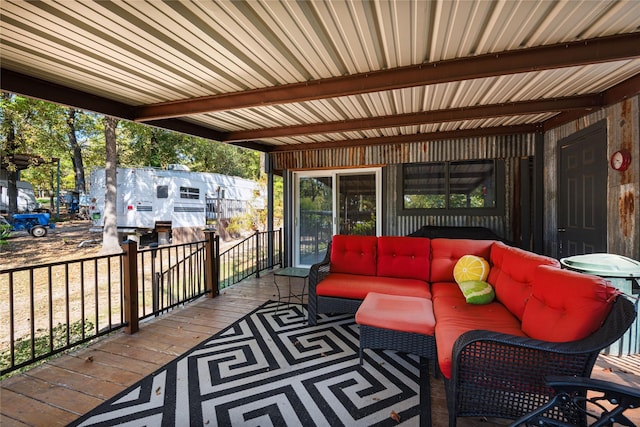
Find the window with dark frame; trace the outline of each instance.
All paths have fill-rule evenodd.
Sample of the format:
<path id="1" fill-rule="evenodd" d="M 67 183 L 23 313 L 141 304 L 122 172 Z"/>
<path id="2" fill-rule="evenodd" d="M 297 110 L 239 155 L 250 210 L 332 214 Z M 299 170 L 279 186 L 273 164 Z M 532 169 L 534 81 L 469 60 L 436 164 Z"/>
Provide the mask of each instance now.
<path id="1" fill-rule="evenodd" d="M 156 189 L 156 196 L 158 199 L 167 198 L 168 198 L 168 193 L 169 193 L 168 189 L 168 185 L 158 185 Z"/>
<path id="2" fill-rule="evenodd" d="M 199 199 L 199 188 L 184 187 L 180 187 L 180 198 L 183 199 Z"/>
<path id="3" fill-rule="evenodd" d="M 504 194 L 500 194 L 496 191 L 504 180 L 504 161 L 488 160 L 475 160 L 443 162 L 404 164 L 402 168 L 400 185 L 402 193 L 400 210 L 406 213 L 415 213 L 436 212 L 440 214 L 458 214 L 466 212 L 470 214 L 494 214 L 501 209 Z"/>

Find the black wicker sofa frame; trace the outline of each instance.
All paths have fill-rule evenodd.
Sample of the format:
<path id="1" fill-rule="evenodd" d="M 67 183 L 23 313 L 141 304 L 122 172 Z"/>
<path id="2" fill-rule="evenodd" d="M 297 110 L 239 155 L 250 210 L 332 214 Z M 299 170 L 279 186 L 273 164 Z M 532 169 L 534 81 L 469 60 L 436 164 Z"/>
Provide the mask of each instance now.
<path id="1" fill-rule="evenodd" d="M 450 426 L 455 427 L 457 417 L 495 417 L 515 420 L 526 415 L 549 402 L 557 392 L 545 382 L 548 376 L 561 376 L 589 377 L 599 353 L 620 338 L 632 324 L 636 316 L 634 304 L 623 296 L 618 296 L 603 324 L 597 331 L 583 339 L 569 342 L 550 342 L 485 330 L 473 330 L 460 335 L 453 346 L 450 378 L 440 375 L 445 381 Z M 310 268 L 309 283 L 308 318 L 310 324 L 314 324 L 319 313 L 356 313 L 362 301 L 336 297 L 316 295 L 315 288 L 330 272 L 331 266 L 330 260 L 331 248 L 330 242 L 325 258 Z M 557 413 L 556 417 L 564 419 L 562 414 Z"/>
<path id="2" fill-rule="evenodd" d="M 547 377 L 558 376 L 590 377 L 594 365 L 600 351 L 617 341 L 632 324 L 636 316 L 634 304 L 623 296 L 619 296 L 601 328 L 591 335 L 581 340 L 563 343 L 554 343 L 482 330 L 470 331 L 460 336 L 454 346 L 451 378 L 445 381 L 450 426 L 455 426 L 457 416 L 467 417 L 476 416 L 515 419 L 520 418 L 546 404 L 552 399 L 556 392 L 546 381 Z M 566 420 L 566 413 L 552 413 L 546 416 Z M 581 418 L 581 422 L 575 425 L 582 425 L 586 420 Z"/>

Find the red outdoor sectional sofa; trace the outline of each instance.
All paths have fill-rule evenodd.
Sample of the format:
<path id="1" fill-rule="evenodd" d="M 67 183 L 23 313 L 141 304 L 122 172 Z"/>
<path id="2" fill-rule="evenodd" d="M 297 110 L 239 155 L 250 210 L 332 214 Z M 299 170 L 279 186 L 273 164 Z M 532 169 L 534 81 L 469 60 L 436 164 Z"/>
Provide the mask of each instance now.
<path id="1" fill-rule="evenodd" d="M 431 299 L 435 321 L 435 337 L 438 367 L 445 379 L 451 426 L 455 425 L 457 416 L 484 416 L 516 419 L 538 408 L 552 397 L 554 391 L 545 384 L 545 375 L 562 375 L 589 376 L 599 352 L 622 336 L 636 316 L 633 305 L 602 278 L 561 269 L 558 261 L 492 240 L 482 240 L 387 236 L 355 236 L 335 235 L 330 243 L 325 260 L 311 267 L 308 302 L 309 324 L 315 325 L 319 313 L 355 313 L 369 292 Z M 454 266 L 463 255 L 478 255 L 489 262 L 490 270 L 486 281 L 494 287 L 495 299 L 486 305 L 468 304 L 453 276 Z"/>

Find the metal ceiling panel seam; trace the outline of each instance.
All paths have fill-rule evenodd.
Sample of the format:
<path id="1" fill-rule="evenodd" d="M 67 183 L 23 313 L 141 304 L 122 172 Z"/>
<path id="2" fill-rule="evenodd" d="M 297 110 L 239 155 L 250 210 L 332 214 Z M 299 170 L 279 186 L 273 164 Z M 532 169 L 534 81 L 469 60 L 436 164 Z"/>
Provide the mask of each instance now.
<path id="1" fill-rule="evenodd" d="M 286 41 L 287 51 L 291 57 L 296 59 L 300 65 L 301 78 L 296 81 L 304 81 L 319 78 L 326 78 L 339 75 L 327 48 L 326 38 L 321 30 L 315 22 L 315 16 L 310 10 L 313 6 L 313 2 L 255 2 L 254 7 L 260 7 L 264 14 L 268 16 L 274 24 L 272 30 L 276 36 Z"/>

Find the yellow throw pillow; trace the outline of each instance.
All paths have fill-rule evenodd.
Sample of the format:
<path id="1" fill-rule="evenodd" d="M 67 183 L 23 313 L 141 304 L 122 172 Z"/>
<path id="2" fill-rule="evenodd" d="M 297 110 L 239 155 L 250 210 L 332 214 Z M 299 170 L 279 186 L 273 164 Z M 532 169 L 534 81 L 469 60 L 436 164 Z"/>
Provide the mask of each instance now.
<path id="1" fill-rule="evenodd" d="M 463 255 L 458 261 L 454 267 L 454 271 L 453 272 L 455 281 L 459 284 L 463 282 L 475 280 L 478 281 L 485 281 L 488 276 L 490 267 L 488 262 L 484 258 L 473 255 Z"/>

